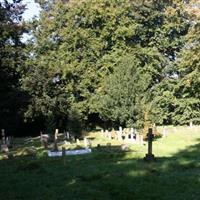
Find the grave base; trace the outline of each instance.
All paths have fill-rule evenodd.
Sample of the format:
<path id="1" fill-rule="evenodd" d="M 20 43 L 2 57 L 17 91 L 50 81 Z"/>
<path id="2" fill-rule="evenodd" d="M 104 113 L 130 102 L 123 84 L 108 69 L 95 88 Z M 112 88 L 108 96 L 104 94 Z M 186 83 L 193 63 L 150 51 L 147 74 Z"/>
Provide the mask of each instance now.
<path id="1" fill-rule="evenodd" d="M 65 151 L 64 154 L 65 155 L 79 155 L 91 153 L 93 151 L 89 148 L 87 149 L 72 150 Z M 49 157 L 53 157 L 62 156 L 63 154 L 63 152 L 61 151 L 48 151 L 48 155 Z"/>
<path id="2" fill-rule="evenodd" d="M 154 155 L 152 154 L 146 154 L 146 157 L 145 155 L 144 160 L 149 162 L 150 161 L 155 161 L 156 159 Z"/>

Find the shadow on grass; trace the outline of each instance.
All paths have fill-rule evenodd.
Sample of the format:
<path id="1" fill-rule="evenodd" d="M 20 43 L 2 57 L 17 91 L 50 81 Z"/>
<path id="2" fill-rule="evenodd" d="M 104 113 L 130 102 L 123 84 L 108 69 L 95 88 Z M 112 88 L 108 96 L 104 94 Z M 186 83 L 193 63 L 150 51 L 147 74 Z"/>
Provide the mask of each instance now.
<path id="1" fill-rule="evenodd" d="M 109 199 L 118 200 L 132 200 L 136 199 L 147 200 L 183 200 L 196 200 L 200 199 L 200 144 L 197 144 L 175 154 L 171 157 L 158 157 L 156 162 L 150 163 L 144 162 L 141 155 L 136 158 L 130 156 L 133 152 L 126 152 L 118 151 L 118 147 L 105 147 L 93 149 L 93 153 L 88 155 L 70 156 L 55 158 L 49 158 L 45 156 L 37 158 L 23 157 L 8 160 L 0 161 L 0 194 L 1 200 L 29 199 L 54 200 L 66 199 L 73 200 L 105 200 Z"/>

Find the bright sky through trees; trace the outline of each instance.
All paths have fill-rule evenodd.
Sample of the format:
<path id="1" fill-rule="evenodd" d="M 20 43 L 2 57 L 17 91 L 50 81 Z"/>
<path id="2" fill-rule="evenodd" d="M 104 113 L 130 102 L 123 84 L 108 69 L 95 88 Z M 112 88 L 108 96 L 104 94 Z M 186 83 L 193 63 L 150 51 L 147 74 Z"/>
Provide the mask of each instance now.
<path id="1" fill-rule="evenodd" d="M 35 1 L 32 0 L 23 0 L 23 3 L 27 4 L 27 8 L 23 15 L 23 16 L 25 20 L 29 20 L 35 16 L 38 16 L 40 11 L 39 5 L 33 2 Z"/>

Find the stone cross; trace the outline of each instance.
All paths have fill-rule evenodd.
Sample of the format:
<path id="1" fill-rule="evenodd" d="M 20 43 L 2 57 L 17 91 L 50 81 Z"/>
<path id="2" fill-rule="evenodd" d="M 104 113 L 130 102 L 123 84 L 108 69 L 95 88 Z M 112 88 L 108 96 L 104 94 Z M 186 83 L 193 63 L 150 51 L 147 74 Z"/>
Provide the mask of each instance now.
<path id="1" fill-rule="evenodd" d="M 149 128 L 147 136 L 148 138 L 148 152 L 144 158 L 145 161 L 154 161 L 155 159 L 155 157 L 152 153 L 152 143 L 154 136 L 152 132 L 152 128 Z"/>

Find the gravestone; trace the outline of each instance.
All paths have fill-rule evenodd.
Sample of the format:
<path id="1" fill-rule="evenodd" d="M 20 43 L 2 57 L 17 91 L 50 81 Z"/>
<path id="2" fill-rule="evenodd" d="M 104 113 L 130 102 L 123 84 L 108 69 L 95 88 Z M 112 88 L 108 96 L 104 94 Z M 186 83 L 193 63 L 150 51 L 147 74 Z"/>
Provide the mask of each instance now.
<path id="1" fill-rule="evenodd" d="M 110 132 L 109 131 L 107 136 L 110 141 L 112 138 L 112 133 Z"/>
<path id="2" fill-rule="evenodd" d="M 104 135 L 104 130 L 102 128 L 101 133 L 102 138 Z"/>
<path id="3" fill-rule="evenodd" d="M 84 144 L 85 148 L 88 148 L 92 146 L 91 141 L 89 139 L 85 138 L 84 139 Z"/>
<path id="4" fill-rule="evenodd" d="M 121 150 L 124 151 L 129 151 L 129 146 L 126 144 L 122 144 L 121 146 Z"/>
<path id="5" fill-rule="evenodd" d="M 130 133 L 130 138 L 131 142 L 135 142 L 134 133 Z"/>
<path id="6" fill-rule="evenodd" d="M 122 131 L 119 130 L 117 133 L 117 137 L 120 142 L 122 139 Z"/>
<path id="7" fill-rule="evenodd" d="M 1 147 L 1 152 L 6 153 L 10 152 L 9 151 L 7 144 L 2 144 Z"/>
<path id="8" fill-rule="evenodd" d="M 44 147 L 46 150 L 48 147 L 48 143 L 49 135 L 47 134 L 42 134 L 42 132 L 40 133 L 41 143 Z"/>
<path id="9" fill-rule="evenodd" d="M 167 132 L 168 134 L 167 129 L 165 125 L 163 128 L 162 135 L 162 137 L 167 137 Z"/>
<path id="10" fill-rule="evenodd" d="M 54 151 L 58 151 L 58 147 L 57 143 L 58 135 L 59 130 L 57 129 L 55 130 L 54 139 Z"/>
<path id="11" fill-rule="evenodd" d="M 2 132 L 1 136 L 2 134 L 2 144 L 6 144 L 6 140 L 5 131 L 4 129 L 1 130 Z"/>
<path id="12" fill-rule="evenodd" d="M 65 140 L 69 140 L 70 139 L 70 135 L 68 131 L 64 131 L 64 138 Z"/>
<path id="13" fill-rule="evenodd" d="M 154 153 L 153 155 L 152 152 L 152 143 L 154 136 L 152 130 L 152 128 L 149 128 L 147 136 L 148 140 L 148 152 L 144 158 L 145 161 L 154 161 L 155 159 Z"/>
<path id="14" fill-rule="evenodd" d="M 136 134 L 136 143 L 139 144 L 140 142 L 140 135 L 138 134 Z"/>
<path id="15" fill-rule="evenodd" d="M 107 129 L 104 134 L 104 135 L 107 139 L 108 136 L 108 132 L 109 133 Z"/>
<path id="16" fill-rule="evenodd" d="M 193 126 L 193 122 L 191 120 L 190 122 L 190 128 L 194 127 Z"/>
<path id="17" fill-rule="evenodd" d="M 80 140 L 78 139 L 76 139 L 76 144 L 79 145 L 80 145 Z"/>

